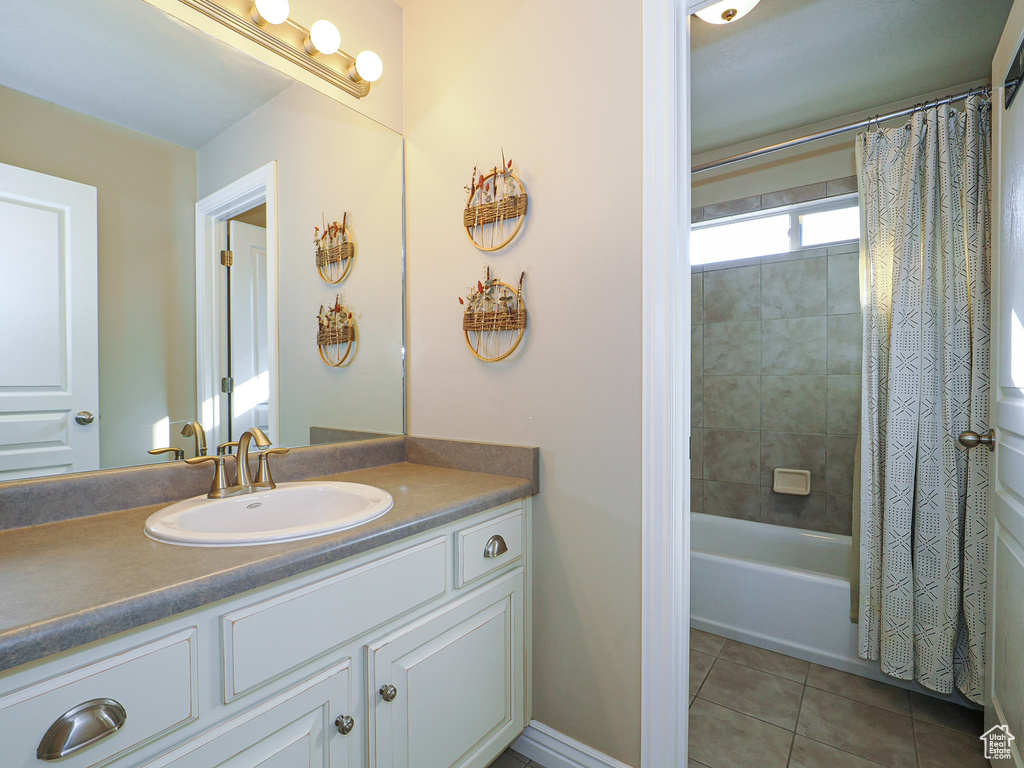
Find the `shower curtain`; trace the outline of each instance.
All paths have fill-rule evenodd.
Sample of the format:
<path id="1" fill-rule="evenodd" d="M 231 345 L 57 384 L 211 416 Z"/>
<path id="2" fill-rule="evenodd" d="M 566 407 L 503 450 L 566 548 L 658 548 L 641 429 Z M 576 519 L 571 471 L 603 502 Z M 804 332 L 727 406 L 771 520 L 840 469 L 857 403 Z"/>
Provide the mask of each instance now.
<path id="1" fill-rule="evenodd" d="M 988 430 L 990 281 L 990 105 L 985 97 L 971 96 L 961 111 L 947 105 L 917 111 L 906 126 L 858 135 L 858 166 L 865 230 L 862 234 L 864 335 L 860 470 L 860 554 L 859 655 L 880 662 L 883 672 L 948 695 L 956 688 L 976 702 L 982 701 L 988 544 L 986 518 L 989 453 L 984 447 L 965 452 L 956 442 L 960 432 Z"/>

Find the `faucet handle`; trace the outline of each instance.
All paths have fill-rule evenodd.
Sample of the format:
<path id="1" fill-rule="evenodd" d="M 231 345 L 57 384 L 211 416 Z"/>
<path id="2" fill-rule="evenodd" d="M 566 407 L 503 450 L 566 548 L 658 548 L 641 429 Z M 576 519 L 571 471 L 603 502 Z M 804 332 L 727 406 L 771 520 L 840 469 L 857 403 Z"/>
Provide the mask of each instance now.
<path id="1" fill-rule="evenodd" d="M 184 459 L 184 450 L 176 447 L 165 447 L 163 448 L 159 448 L 151 449 L 146 452 L 152 455 L 158 455 L 166 453 L 174 453 L 174 461 L 178 461 Z"/>
<path id="2" fill-rule="evenodd" d="M 269 456 L 275 454 L 286 454 L 290 452 L 290 449 L 284 448 L 272 448 L 258 452 L 258 459 L 259 461 L 257 479 L 256 477 L 255 485 L 269 489 L 272 489 L 276 487 L 271 475 L 269 464 Z"/>
<path id="3" fill-rule="evenodd" d="M 239 447 L 239 441 L 227 441 L 229 442 L 222 443 L 217 446 L 217 454 L 221 456 L 230 455 L 231 449 Z"/>
<path id="4" fill-rule="evenodd" d="M 228 485 L 225 467 L 225 461 L 227 457 L 220 455 L 217 456 L 199 456 L 190 458 L 185 460 L 187 464 L 195 466 L 207 462 L 215 462 L 215 468 L 213 480 L 210 491 L 206 497 L 213 499 L 225 497 Z"/>

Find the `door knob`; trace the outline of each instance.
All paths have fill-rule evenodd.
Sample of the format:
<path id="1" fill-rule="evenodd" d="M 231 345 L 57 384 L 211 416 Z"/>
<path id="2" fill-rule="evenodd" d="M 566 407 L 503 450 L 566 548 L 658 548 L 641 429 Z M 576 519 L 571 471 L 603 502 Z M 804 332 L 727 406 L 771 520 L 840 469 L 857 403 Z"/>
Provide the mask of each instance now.
<path id="1" fill-rule="evenodd" d="M 354 720 L 351 716 L 343 715 L 336 719 L 335 724 L 340 734 L 347 735 L 354 729 Z"/>
<path id="2" fill-rule="evenodd" d="M 87 411 L 82 411 L 77 413 L 74 418 L 76 423 L 80 425 L 86 425 L 91 423 L 95 420 L 93 414 Z"/>
<path id="3" fill-rule="evenodd" d="M 395 686 L 388 684 L 384 684 L 378 691 L 385 702 L 393 702 L 397 696 L 397 690 Z"/>
<path id="4" fill-rule="evenodd" d="M 995 429 L 991 429 L 983 435 L 973 431 L 965 431 L 959 436 L 958 441 L 961 445 L 968 449 L 976 447 L 979 445 L 986 445 L 990 451 L 994 451 L 996 443 L 995 433 Z"/>

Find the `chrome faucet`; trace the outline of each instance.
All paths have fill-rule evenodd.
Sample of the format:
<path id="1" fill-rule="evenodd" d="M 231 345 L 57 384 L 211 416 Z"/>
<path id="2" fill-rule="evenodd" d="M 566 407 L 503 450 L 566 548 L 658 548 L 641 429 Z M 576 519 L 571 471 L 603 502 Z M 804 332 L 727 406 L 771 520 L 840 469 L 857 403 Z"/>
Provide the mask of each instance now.
<path id="1" fill-rule="evenodd" d="M 205 456 L 207 452 L 206 434 L 204 429 L 198 421 L 188 421 L 182 428 L 181 435 L 187 437 L 194 437 L 195 441 L 195 456 Z"/>

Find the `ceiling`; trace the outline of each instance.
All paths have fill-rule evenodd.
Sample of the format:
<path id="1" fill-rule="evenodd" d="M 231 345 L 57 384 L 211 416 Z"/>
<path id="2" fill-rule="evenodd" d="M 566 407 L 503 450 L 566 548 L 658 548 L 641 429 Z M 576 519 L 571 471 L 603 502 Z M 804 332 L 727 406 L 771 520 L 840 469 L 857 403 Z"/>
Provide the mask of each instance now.
<path id="1" fill-rule="evenodd" d="M 993 54 L 1013 0 L 762 0 L 748 15 L 729 25 L 712 25 L 693 17 L 691 55 L 692 152 L 696 154 L 804 126 L 989 77 Z"/>
<path id="2" fill-rule="evenodd" d="M 290 85 L 294 81 L 234 49 L 175 20 L 148 3 L 131 0 L 0 0 L 0 84 L 77 111 L 196 150 Z"/>

